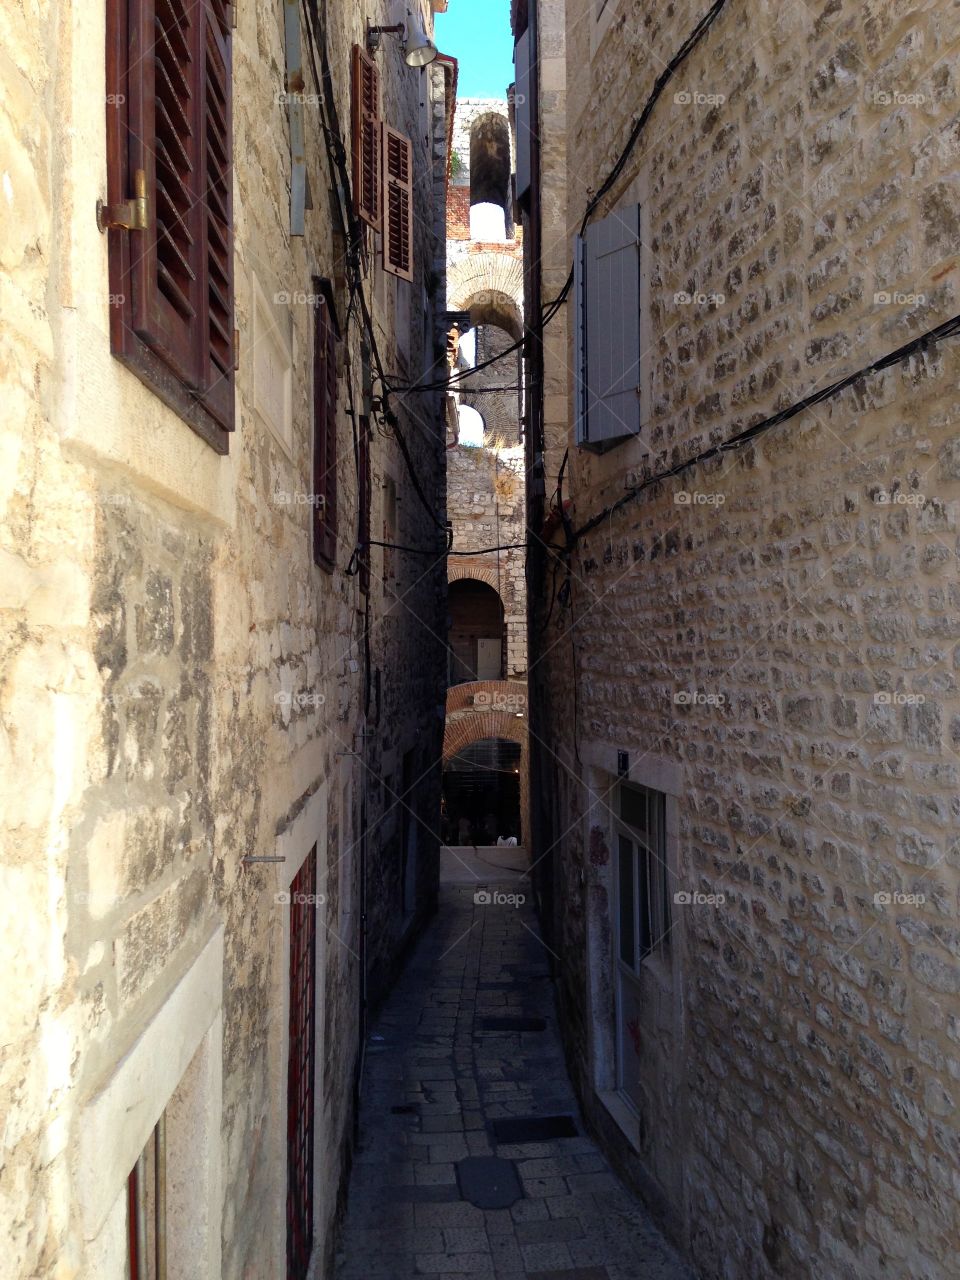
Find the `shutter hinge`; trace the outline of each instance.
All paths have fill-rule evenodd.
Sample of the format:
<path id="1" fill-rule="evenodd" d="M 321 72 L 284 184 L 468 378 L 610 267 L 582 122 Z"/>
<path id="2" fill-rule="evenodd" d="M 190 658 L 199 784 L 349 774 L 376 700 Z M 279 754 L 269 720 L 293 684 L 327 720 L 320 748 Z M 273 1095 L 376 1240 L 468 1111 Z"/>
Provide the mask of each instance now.
<path id="1" fill-rule="evenodd" d="M 234 30 L 238 27 L 238 4 L 234 2 L 227 4 L 227 15 L 229 22 L 229 27 Z"/>
<path id="2" fill-rule="evenodd" d="M 137 169 L 134 174 L 134 197 L 125 201 L 108 205 L 102 200 L 97 200 L 97 225 L 101 233 L 111 229 L 122 229 L 136 231 L 146 231 L 149 227 L 149 211 L 146 190 L 146 177 L 144 169 Z"/>
<path id="3" fill-rule="evenodd" d="M 233 335 L 233 352 L 234 360 L 233 367 L 234 371 L 238 371 L 240 363 L 240 332 L 239 328 L 234 328 Z"/>

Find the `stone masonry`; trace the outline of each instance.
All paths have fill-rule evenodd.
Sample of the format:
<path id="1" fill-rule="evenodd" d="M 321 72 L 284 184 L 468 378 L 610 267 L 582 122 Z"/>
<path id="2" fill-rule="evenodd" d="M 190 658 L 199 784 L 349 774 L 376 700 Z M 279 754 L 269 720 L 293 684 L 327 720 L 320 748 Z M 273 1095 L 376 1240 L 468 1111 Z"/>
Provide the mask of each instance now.
<path id="1" fill-rule="evenodd" d="M 566 446 L 569 526 L 552 522 L 556 561 L 540 573 L 533 607 L 532 774 L 536 863 L 548 942 L 556 953 L 568 1055 L 593 1129 L 706 1279 L 949 1280 L 960 1256 L 957 1171 L 960 1074 L 957 811 L 960 788 L 957 346 L 953 337 L 897 361 L 744 445 L 641 490 L 642 482 L 888 353 L 957 313 L 958 20 L 947 6 L 842 1 L 812 6 L 728 3 L 669 83 L 598 217 L 631 203 L 641 205 L 641 434 L 599 455 L 574 447 L 571 347 L 548 356 L 547 377 L 566 381 L 567 414 L 547 408 L 548 502 Z M 588 198 L 611 169 L 657 78 L 706 10 L 702 5 L 655 6 L 639 0 L 570 0 L 565 9 L 565 263 Z M 635 1112 L 618 1100 L 612 928 L 619 776 L 665 794 L 672 919 L 664 956 L 644 965 L 633 1063 L 645 1098 Z M 556 31 L 542 53 L 557 57 Z"/>

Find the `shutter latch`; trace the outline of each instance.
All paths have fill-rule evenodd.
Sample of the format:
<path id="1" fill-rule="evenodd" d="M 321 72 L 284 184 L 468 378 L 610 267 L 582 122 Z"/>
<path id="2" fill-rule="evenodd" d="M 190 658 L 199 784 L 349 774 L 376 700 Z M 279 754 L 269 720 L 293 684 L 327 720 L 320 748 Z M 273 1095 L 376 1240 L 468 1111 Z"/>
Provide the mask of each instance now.
<path id="1" fill-rule="evenodd" d="M 145 170 L 137 169 L 134 174 L 134 197 L 125 201 L 109 205 L 101 200 L 97 200 L 97 226 L 102 233 L 110 229 L 121 229 L 139 231 L 146 231 L 149 226 L 149 218 Z"/>

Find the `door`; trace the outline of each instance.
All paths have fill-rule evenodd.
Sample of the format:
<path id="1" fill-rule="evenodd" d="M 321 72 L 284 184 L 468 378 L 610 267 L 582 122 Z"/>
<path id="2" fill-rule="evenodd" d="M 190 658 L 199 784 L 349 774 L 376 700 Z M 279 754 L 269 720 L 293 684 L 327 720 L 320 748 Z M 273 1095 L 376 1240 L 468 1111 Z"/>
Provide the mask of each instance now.
<path id="1" fill-rule="evenodd" d="M 501 638 L 478 638 L 477 643 L 477 680 L 499 680 L 502 674 L 501 655 Z"/>
<path id="2" fill-rule="evenodd" d="M 291 885 L 290 900 L 289 1034 L 288 1049 L 287 1124 L 287 1280 L 306 1280 L 313 1244 L 313 1206 L 317 947 L 317 853 L 314 845 Z"/>

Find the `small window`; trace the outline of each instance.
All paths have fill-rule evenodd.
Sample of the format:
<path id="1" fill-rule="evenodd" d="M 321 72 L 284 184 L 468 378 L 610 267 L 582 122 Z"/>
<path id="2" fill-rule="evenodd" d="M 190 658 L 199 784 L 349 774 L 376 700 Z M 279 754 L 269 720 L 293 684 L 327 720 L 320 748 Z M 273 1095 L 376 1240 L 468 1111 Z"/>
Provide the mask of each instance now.
<path id="1" fill-rule="evenodd" d="M 620 784 L 620 822 L 618 830 L 618 952 L 621 963 L 636 974 L 647 955 L 667 948 L 670 929 L 670 880 L 668 870 L 665 831 L 665 795 L 651 789 Z"/>
<path id="2" fill-rule="evenodd" d="M 110 310 L 111 351 L 218 452 L 227 453 L 227 433 L 234 428 L 234 287 L 233 280 L 231 4 L 224 0 L 107 0 L 106 106 L 107 200 L 100 219 L 109 237 L 108 260 L 110 292 L 116 303 Z"/>
<path id="3" fill-rule="evenodd" d="M 641 424 L 640 247 L 639 206 L 633 205 L 618 210 L 588 226 L 584 237 L 575 239 L 574 293 L 576 444 L 600 450 L 639 433 Z"/>
<path id="4" fill-rule="evenodd" d="M 313 525 L 313 547 L 315 563 L 331 573 L 335 565 L 337 536 L 337 382 L 336 349 L 338 329 L 331 299 L 332 294 L 327 281 L 314 279 L 314 375 L 313 398 L 314 422 L 312 513 Z"/>
<path id="5" fill-rule="evenodd" d="M 161 1116 L 128 1178 L 127 1191 L 128 1217 L 128 1280 L 165 1280 L 167 1247 L 166 1206 L 166 1132 L 165 1115 Z"/>

